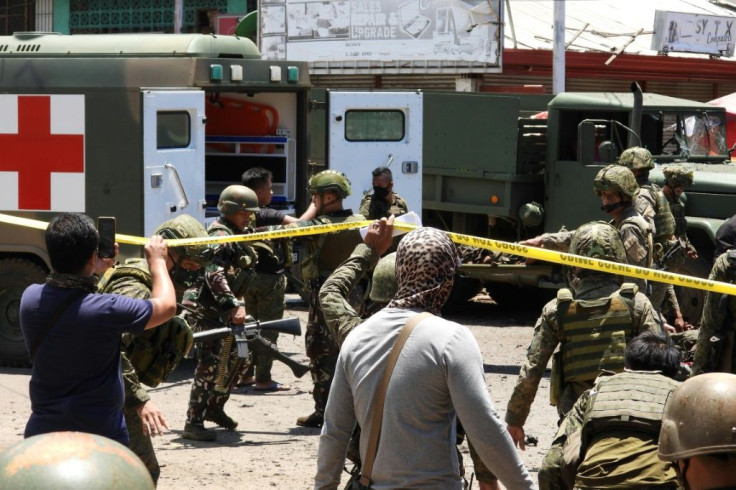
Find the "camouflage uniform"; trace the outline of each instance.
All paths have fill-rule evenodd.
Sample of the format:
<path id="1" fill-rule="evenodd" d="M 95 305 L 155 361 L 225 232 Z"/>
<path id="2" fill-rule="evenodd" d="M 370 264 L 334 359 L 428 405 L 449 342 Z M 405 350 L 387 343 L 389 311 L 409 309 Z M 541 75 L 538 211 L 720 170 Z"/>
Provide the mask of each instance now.
<path id="1" fill-rule="evenodd" d="M 208 267 L 203 279 L 196 287 L 185 293 L 184 303 L 191 307 L 199 307 L 204 316 L 222 323 L 229 323 L 229 311 L 240 305 L 240 300 L 253 278 L 252 266 L 254 262 L 255 252 L 243 242 L 223 244 L 216 251 L 212 266 Z M 222 415 L 231 391 L 237 382 L 242 363 L 237 354 L 237 345 L 233 335 L 218 340 L 201 342 L 191 390 L 187 414 L 187 424 L 202 424 L 204 420 L 212 420 L 221 425 L 215 418 Z M 221 217 L 213 223 L 208 230 L 209 236 L 225 236 L 243 234 L 226 219 Z M 200 330 L 209 330 L 217 327 L 201 319 L 194 328 Z M 230 419 L 224 426 L 231 429 L 238 424 Z"/>
<path id="2" fill-rule="evenodd" d="M 513 426 L 522 427 L 526 421 L 540 381 L 551 357 L 557 346 L 565 341 L 558 313 L 558 300 L 554 299 L 545 306 L 535 326 L 533 339 L 528 349 L 527 360 L 521 369 L 518 381 L 508 404 L 506 422 Z M 621 286 L 609 276 L 594 275 L 581 278 L 575 289 L 575 301 L 588 300 L 597 300 L 622 294 L 618 291 Z M 654 311 L 648 299 L 642 293 L 636 293 L 631 302 L 631 328 L 626 334 L 626 342 L 643 331 L 650 330 L 661 332 L 661 327 L 656 319 Z M 580 395 L 586 390 L 592 388 L 592 380 L 585 382 L 568 382 L 561 391 L 557 404 L 558 413 L 561 418 L 567 413 Z M 593 317 L 602 314 L 596 310 Z M 623 368 L 623 359 L 621 359 L 621 371 Z"/>
<path id="3" fill-rule="evenodd" d="M 705 298 L 702 320 L 692 366 L 692 376 L 708 372 L 727 372 L 736 373 L 736 352 L 734 338 L 736 334 L 736 296 L 727 295 L 708 291 Z M 736 283 L 736 249 L 732 249 L 718 257 L 709 275 L 709 280 Z"/>
<path id="4" fill-rule="evenodd" d="M 585 392 L 575 403 L 560 426 L 550 449 L 543 461 L 539 476 L 541 490 L 560 490 L 568 488 L 563 479 L 563 465 L 571 463 L 562 454 L 579 454 L 580 462 L 575 480 L 575 489 L 638 488 L 679 489 L 674 464 L 661 461 L 657 456 L 657 445 L 662 416 L 666 400 L 679 383 L 655 371 L 627 371 L 614 375 L 602 375 L 596 380 L 594 388 Z"/>
<path id="5" fill-rule="evenodd" d="M 370 220 L 373 220 L 391 216 L 392 214 L 397 217 L 408 212 L 408 207 L 406 203 L 398 194 L 394 192 L 392 202 L 389 203 L 381 199 L 374 199 L 374 194 L 368 194 L 362 199 L 359 210 L 359 214 Z"/>

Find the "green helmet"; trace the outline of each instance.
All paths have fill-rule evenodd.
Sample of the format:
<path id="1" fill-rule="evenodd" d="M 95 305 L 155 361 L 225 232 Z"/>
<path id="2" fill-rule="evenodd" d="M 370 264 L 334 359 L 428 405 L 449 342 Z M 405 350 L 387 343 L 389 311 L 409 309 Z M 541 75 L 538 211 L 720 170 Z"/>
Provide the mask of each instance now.
<path id="1" fill-rule="evenodd" d="M 692 185 L 694 178 L 694 172 L 681 165 L 676 164 L 674 165 L 670 165 L 663 168 L 663 172 L 666 184 L 672 188 L 679 186 L 686 187 Z"/>
<path id="2" fill-rule="evenodd" d="M 187 214 L 182 214 L 161 224 L 154 233 L 168 239 L 181 239 L 207 237 L 208 235 L 203 225 L 193 217 Z M 209 245 L 203 244 L 201 245 L 191 245 L 175 247 L 170 247 L 183 257 L 194 261 L 203 266 L 207 265 L 212 258 L 213 250 Z"/>
<path id="3" fill-rule="evenodd" d="M 688 379 L 671 393 L 666 404 L 659 437 L 658 452 L 659 458 L 665 461 L 682 460 L 693 456 L 722 453 L 736 453 L 736 440 L 734 433 L 736 426 L 736 406 L 733 402 L 736 395 L 736 375 L 728 373 L 705 373 Z"/>
<path id="4" fill-rule="evenodd" d="M 609 165 L 599 171 L 594 180 L 594 191 L 598 194 L 603 191 L 616 192 L 632 201 L 639 189 L 639 187 L 631 170 L 623 166 L 617 165 Z"/>
<path id="5" fill-rule="evenodd" d="M 154 483 L 145 465 L 130 449 L 111 439 L 98 435 L 79 432 L 52 432 L 27 438 L 5 449 L 0 455 L 0 488 L 29 489 L 54 488 L 61 489 L 95 488 L 118 489 L 154 489 Z"/>
<path id="6" fill-rule="evenodd" d="M 311 177 L 308 182 L 307 191 L 312 194 L 328 191 L 333 191 L 342 199 L 347 198 L 351 193 L 351 184 L 348 178 L 341 172 L 333 170 L 324 170 Z"/>
<path id="7" fill-rule="evenodd" d="M 221 194 L 217 206 L 218 210 L 222 216 L 228 216 L 234 214 L 239 211 L 250 211 L 254 212 L 259 210 L 258 202 L 258 198 L 255 192 L 251 189 L 242 185 L 232 185 L 225 188 Z"/>
<path id="8" fill-rule="evenodd" d="M 398 285 L 395 273 L 395 267 L 396 253 L 394 252 L 380 259 L 373 272 L 371 289 L 368 297 L 374 302 L 387 303 L 394 297 L 398 289 Z"/>
<path id="9" fill-rule="evenodd" d="M 572 238 L 570 246 L 570 253 L 583 256 L 621 263 L 627 263 L 627 257 L 624 245 L 618 230 L 608 223 L 596 221 L 584 224 L 577 229 Z"/>
<path id="10" fill-rule="evenodd" d="M 622 152 L 618 160 L 618 164 L 626 167 L 632 170 L 644 169 L 648 170 L 654 168 L 654 163 L 652 157 L 651 152 L 645 148 L 639 147 L 631 147 Z"/>

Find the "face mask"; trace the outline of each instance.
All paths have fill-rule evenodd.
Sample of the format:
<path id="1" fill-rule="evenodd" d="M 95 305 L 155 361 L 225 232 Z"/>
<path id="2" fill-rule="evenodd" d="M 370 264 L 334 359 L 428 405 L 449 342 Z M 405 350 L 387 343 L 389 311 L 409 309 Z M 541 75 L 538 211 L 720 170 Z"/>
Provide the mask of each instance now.
<path id="1" fill-rule="evenodd" d="M 389 192 L 389 188 L 386 188 L 374 186 L 373 188 L 374 192 L 374 196 L 379 199 L 384 199 L 388 196 Z"/>
<path id="2" fill-rule="evenodd" d="M 607 204 L 601 206 L 601 210 L 606 212 L 609 213 L 620 207 L 624 207 L 624 203 L 623 202 L 619 202 L 617 203 Z"/>
<path id="3" fill-rule="evenodd" d="M 177 290 L 188 289 L 192 287 L 198 279 L 201 269 L 192 271 L 186 269 L 177 264 L 173 268 L 170 272 L 170 276 Z"/>

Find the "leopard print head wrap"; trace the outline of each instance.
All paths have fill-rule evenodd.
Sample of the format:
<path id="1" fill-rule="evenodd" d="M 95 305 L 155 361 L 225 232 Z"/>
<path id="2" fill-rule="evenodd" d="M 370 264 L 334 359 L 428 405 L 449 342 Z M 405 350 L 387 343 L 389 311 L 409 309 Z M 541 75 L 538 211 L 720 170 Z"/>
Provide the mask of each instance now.
<path id="1" fill-rule="evenodd" d="M 456 249 L 454 244 L 445 233 L 433 228 L 426 227 L 414 230 L 407 234 L 399 243 L 396 258 L 396 276 L 398 284 L 398 291 L 387 307 L 408 308 L 417 308 L 437 315 L 440 309 L 448 298 L 451 290 L 458 261 Z"/>

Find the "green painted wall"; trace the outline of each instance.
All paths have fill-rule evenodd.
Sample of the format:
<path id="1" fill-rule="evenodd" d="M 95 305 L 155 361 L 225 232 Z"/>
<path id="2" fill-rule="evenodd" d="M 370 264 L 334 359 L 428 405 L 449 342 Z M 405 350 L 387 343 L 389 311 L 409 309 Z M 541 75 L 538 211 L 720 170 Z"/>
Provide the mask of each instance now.
<path id="1" fill-rule="evenodd" d="M 65 34 L 69 34 L 69 14 L 70 10 L 69 5 L 69 0 L 55 0 L 53 3 L 53 31 Z"/>
<path id="2" fill-rule="evenodd" d="M 247 12 L 247 0 L 228 0 L 227 5 L 227 9 L 228 13 L 238 14 Z"/>

